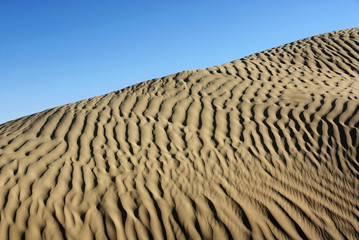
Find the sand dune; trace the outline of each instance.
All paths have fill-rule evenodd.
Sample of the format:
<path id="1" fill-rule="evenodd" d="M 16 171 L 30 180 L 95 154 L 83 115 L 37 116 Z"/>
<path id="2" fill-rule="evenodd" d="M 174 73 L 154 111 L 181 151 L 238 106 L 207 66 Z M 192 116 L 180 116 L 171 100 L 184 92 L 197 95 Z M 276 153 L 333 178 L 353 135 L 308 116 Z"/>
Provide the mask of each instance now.
<path id="1" fill-rule="evenodd" d="M 346 239 L 359 239 L 359 163 L 358 159 L 359 139 L 359 27 L 320 35 L 297 41 L 218 66 L 175 74 L 141 83 L 119 91 L 51 109 L 0 125 L 0 239 L 172 239 Z"/>

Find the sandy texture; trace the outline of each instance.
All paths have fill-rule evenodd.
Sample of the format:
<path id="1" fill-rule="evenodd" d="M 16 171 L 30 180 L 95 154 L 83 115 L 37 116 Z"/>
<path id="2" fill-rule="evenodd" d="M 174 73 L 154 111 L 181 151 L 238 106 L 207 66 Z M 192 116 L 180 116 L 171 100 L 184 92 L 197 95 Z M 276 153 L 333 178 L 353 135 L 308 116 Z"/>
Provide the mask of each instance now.
<path id="1" fill-rule="evenodd" d="M 141 83 L 116 92 L 47 110 L 0 125 L 0 239 L 65 239 L 150 239 L 201 239 L 205 238 L 224 239 L 300 239 L 359 238 L 359 164 L 358 159 L 359 137 L 359 61 L 359 28 L 354 28 L 320 35 L 291 43 L 215 67 L 183 72 Z"/>

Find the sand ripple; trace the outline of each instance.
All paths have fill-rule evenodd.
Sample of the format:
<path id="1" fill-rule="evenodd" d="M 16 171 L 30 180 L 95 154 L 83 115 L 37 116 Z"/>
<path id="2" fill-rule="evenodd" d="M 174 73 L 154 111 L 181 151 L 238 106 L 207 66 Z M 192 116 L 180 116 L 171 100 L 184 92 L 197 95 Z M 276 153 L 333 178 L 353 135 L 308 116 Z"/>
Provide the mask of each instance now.
<path id="1" fill-rule="evenodd" d="M 277 239 L 359 239 L 359 163 L 358 159 L 359 139 L 359 72 L 359 28 L 354 28 L 320 35 L 294 42 L 215 67 L 183 72 L 141 83 L 116 92 L 47 110 L 0 125 L 0 239 L 93 239 Z"/>

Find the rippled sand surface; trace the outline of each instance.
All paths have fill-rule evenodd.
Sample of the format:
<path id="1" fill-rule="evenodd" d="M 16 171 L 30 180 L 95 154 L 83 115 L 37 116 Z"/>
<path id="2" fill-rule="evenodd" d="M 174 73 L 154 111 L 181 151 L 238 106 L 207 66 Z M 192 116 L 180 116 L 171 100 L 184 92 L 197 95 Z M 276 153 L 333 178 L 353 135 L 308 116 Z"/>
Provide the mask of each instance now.
<path id="1" fill-rule="evenodd" d="M 274 48 L 225 64 L 205 69 L 186 71 L 145 82 L 101 96 L 54 108 L 0 125 L 0 239 L 247 239 L 332 239 L 359 239 L 359 112 L 359 27 L 319 35 Z"/>

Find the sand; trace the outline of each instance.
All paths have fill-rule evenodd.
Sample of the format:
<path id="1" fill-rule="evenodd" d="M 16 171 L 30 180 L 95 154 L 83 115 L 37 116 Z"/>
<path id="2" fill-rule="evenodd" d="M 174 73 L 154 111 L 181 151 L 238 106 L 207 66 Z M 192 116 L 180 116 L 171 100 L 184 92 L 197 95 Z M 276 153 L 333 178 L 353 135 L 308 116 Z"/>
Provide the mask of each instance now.
<path id="1" fill-rule="evenodd" d="M 346 239 L 359 239 L 359 100 L 359 27 L 324 34 L 300 40 L 221 65 L 204 69 L 186 71 L 145 82 L 101 96 L 50 109 L 0 125 L 0 239 L 251 239 Z"/>

